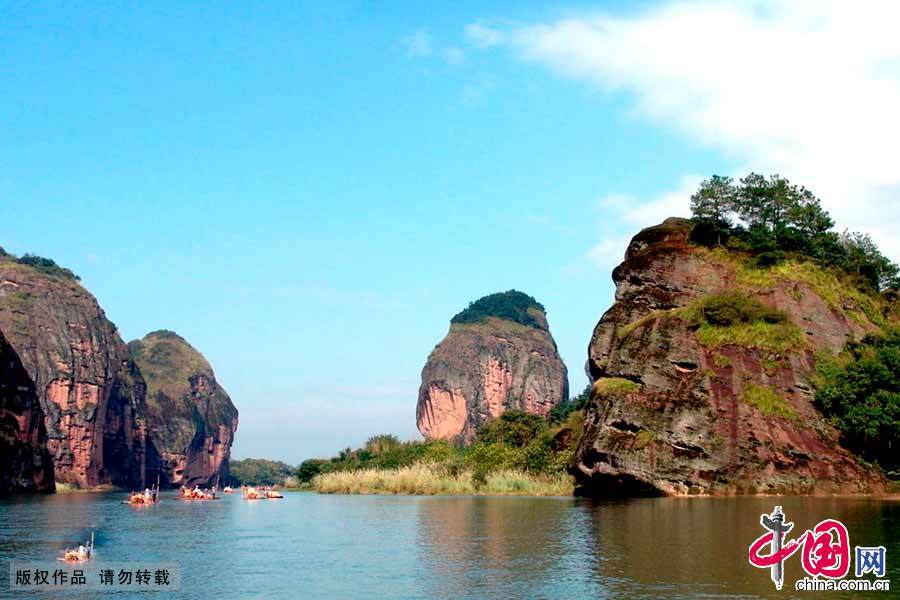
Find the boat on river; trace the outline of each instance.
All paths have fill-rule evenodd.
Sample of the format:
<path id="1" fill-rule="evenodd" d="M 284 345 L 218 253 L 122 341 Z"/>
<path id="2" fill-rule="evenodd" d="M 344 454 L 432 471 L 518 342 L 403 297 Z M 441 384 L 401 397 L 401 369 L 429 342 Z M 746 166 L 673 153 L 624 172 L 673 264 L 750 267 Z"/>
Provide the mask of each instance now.
<path id="1" fill-rule="evenodd" d="M 123 501 L 123 503 L 135 506 L 146 506 L 155 504 L 159 502 L 159 487 L 160 483 L 158 478 L 155 487 L 146 489 L 142 492 L 132 492 L 128 500 Z"/>
<path id="2" fill-rule="evenodd" d="M 94 533 L 91 531 L 91 537 L 89 542 L 84 545 L 80 545 L 75 549 L 68 548 L 64 551 L 63 556 L 58 558 L 58 561 L 70 563 L 80 563 L 85 562 L 93 558 L 94 542 Z"/>
<path id="3" fill-rule="evenodd" d="M 251 486 L 241 486 L 243 500 L 259 500 L 266 499 L 265 494 L 260 490 L 255 487 Z"/>
<path id="4" fill-rule="evenodd" d="M 216 494 L 215 489 L 209 490 L 202 489 L 195 485 L 194 489 L 182 487 L 179 499 L 184 500 L 192 501 L 215 500 L 220 498 Z"/>

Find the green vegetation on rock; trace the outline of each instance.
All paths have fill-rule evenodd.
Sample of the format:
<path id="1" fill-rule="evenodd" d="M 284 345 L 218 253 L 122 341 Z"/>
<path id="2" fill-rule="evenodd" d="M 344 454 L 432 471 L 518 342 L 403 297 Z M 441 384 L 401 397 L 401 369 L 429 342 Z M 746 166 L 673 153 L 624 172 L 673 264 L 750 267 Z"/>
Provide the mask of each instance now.
<path id="1" fill-rule="evenodd" d="M 845 352 L 836 358 L 821 354 L 816 358 L 817 374 L 815 404 L 831 421 L 841 433 L 843 443 L 869 460 L 878 462 L 885 469 L 900 470 L 900 349 L 900 331 L 893 330 L 880 337 L 868 337 L 859 342 L 849 344 Z"/>
<path id="2" fill-rule="evenodd" d="M 594 394 L 598 396 L 624 395 L 635 392 L 639 389 L 639 385 L 636 383 L 627 379 L 614 377 L 598 379 L 593 385 L 592 389 Z"/>
<path id="3" fill-rule="evenodd" d="M 900 268 L 884 256 L 868 235 L 848 232 L 838 233 L 832 230 L 834 222 L 821 205 L 821 201 L 808 189 L 790 183 L 787 179 L 774 175 L 767 177 L 752 172 L 736 184 L 731 178 L 716 176 L 702 182 L 690 201 L 695 224 L 691 240 L 704 245 L 720 246 L 749 251 L 756 256 L 755 265 L 764 268 L 775 266 L 792 255 L 809 258 L 824 266 L 838 268 L 854 277 L 860 288 L 875 292 L 900 286 Z"/>
<path id="4" fill-rule="evenodd" d="M 75 281 L 80 281 L 80 277 L 70 270 L 57 264 L 54 260 L 27 253 L 19 258 L 5 252 L 0 252 L 0 257 L 11 260 L 12 262 L 32 268 L 45 274 L 50 276 Z"/>
<path id="5" fill-rule="evenodd" d="M 531 296 L 515 290 L 510 290 L 506 292 L 492 294 L 481 298 L 469 304 L 467 308 L 455 315 L 450 322 L 454 324 L 477 323 L 490 317 L 494 317 L 507 320 L 538 329 L 545 329 L 545 323 L 543 317 L 544 307 Z"/>
<path id="6" fill-rule="evenodd" d="M 657 319 L 681 319 L 694 329 L 698 340 L 703 346 L 716 347 L 730 345 L 783 352 L 789 349 L 802 347 L 805 341 L 802 331 L 788 319 L 786 313 L 766 306 L 753 297 L 736 292 L 730 292 L 723 294 L 711 295 L 684 307 L 662 311 L 656 311 L 620 329 L 617 336 L 624 338 L 637 329 Z M 715 366 L 728 366 L 723 363 Z"/>
<path id="7" fill-rule="evenodd" d="M 778 416 L 790 419 L 795 419 L 797 414 L 787 401 L 775 391 L 769 387 L 752 384 L 747 386 L 742 396 L 742 401 L 756 408 L 765 415 L 770 416 Z"/>
<path id="8" fill-rule="evenodd" d="M 727 368 L 732 366 L 731 360 L 726 356 L 718 354 L 713 357 L 713 364 L 718 368 Z"/>

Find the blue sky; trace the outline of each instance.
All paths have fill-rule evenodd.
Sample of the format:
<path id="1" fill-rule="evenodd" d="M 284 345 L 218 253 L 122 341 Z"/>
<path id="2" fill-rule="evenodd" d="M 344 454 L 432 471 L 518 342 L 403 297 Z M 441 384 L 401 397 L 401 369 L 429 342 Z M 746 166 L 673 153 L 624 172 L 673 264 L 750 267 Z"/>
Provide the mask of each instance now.
<path id="1" fill-rule="evenodd" d="M 575 391 L 586 383 L 583 367 L 592 327 L 612 302 L 611 268 L 620 260 L 626 241 L 639 227 L 686 210 L 686 194 L 698 177 L 753 166 L 810 174 L 787 160 L 778 164 L 750 132 L 691 125 L 723 104 L 705 80 L 656 63 L 664 48 L 649 53 L 640 32 L 682 4 L 688 18 L 727 18 L 705 3 L 642 3 L 623 13 L 617 6 L 463 2 L 436 11 L 418 3 L 269 3 L 265 6 L 90 3 L 65 7 L 0 1 L 0 243 L 8 252 L 46 255 L 79 273 L 128 341 L 158 328 L 175 329 L 206 355 L 242 414 L 233 455 L 273 457 L 293 462 L 361 443 L 371 434 L 386 432 L 417 438 L 414 415 L 419 375 L 427 355 L 446 333 L 450 316 L 484 294 L 516 287 L 543 302 Z M 781 18 L 738 6 L 734 14 L 750 23 Z M 731 124 L 739 106 L 719 119 Z M 608 50 L 611 41 L 621 42 L 621 54 Z"/>

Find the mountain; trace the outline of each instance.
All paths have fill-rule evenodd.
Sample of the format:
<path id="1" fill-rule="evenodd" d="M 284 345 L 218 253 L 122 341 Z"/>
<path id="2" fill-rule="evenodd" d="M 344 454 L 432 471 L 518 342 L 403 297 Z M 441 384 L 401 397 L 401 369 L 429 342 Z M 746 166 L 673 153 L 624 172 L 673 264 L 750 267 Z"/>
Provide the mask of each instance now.
<path id="1" fill-rule="evenodd" d="M 204 356 L 179 335 L 170 331 L 161 330 L 147 334 L 143 339 L 129 342 L 129 349 L 147 383 L 147 412 L 148 434 L 156 455 L 152 457 L 149 476 L 154 478 L 153 465 L 158 465 L 163 481 L 168 485 L 205 486 L 227 478 L 230 449 L 238 423 L 238 412 L 227 393 L 217 382 L 212 368 Z"/>
<path id="2" fill-rule="evenodd" d="M 94 297 L 80 285 L 76 276 L 50 260 L 26 255 L 19 259 L 0 250 L 0 328 L 33 385 L 43 416 L 56 482 L 82 487 L 109 485 L 133 488 L 143 486 L 145 470 L 144 382 L 116 328 L 107 318 Z"/>
<path id="3" fill-rule="evenodd" d="M 880 473 L 867 467 L 839 444 L 839 434 L 813 406 L 815 364 L 818 357 L 839 353 L 847 342 L 882 330 L 888 309 L 877 295 L 862 292 L 841 274 L 796 256 L 773 265 L 761 265 L 746 253 L 721 247 L 709 248 L 690 243 L 693 222 L 674 218 L 640 232 L 631 241 L 624 261 L 613 271 L 617 300 L 596 325 L 589 347 L 588 369 L 594 383 L 585 414 L 585 428 L 573 470 L 582 495 L 638 495 L 843 493 L 879 491 L 884 483 Z"/>
<path id="4" fill-rule="evenodd" d="M 32 381 L 14 350 L 0 332 L 0 494 L 27 492 L 51 492 L 55 489 L 52 459 L 46 445 L 47 437 L 43 413 Z"/>
<path id="5" fill-rule="evenodd" d="M 512 290 L 481 298 L 453 317 L 448 335 L 433 349 L 423 369 L 416 412 L 418 429 L 427 439 L 446 439 L 470 443 L 480 425 L 510 409 L 520 409 L 543 416 L 568 395 L 567 370 L 559 355 L 548 325 L 544 308 L 533 298 L 523 293 Z"/>

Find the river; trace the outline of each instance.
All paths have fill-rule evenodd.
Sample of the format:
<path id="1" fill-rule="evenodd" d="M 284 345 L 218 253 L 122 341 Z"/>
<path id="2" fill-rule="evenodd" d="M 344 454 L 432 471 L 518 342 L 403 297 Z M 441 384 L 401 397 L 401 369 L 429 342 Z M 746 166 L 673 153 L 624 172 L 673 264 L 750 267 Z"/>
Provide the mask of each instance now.
<path id="1" fill-rule="evenodd" d="M 748 545 L 763 532 L 758 517 L 780 503 L 796 535 L 825 518 L 839 519 L 849 528 L 851 545 L 886 546 L 888 576 L 900 587 L 900 502 L 860 498 L 665 498 L 599 502 L 573 498 L 349 496 L 286 493 L 283 500 L 248 502 L 236 495 L 209 502 L 182 502 L 167 492 L 158 506 L 137 508 L 122 504 L 122 493 L 73 493 L 0 499 L 0 598 L 37 597 L 10 588 L 9 561 L 52 562 L 62 549 L 96 531 L 95 563 L 176 563 L 181 569 L 181 589 L 164 597 L 197 598 L 747 598 L 817 597 L 793 591 L 793 581 L 802 576 L 799 555 L 785 562 L 785 589 L 776 593 L 767 570 L 752 568 L 747 561 Z M 54 591 L 53 597 L 162 597 L 148 592 L 64 594 Z M 828 593 L 831 598 L 853 597 L 848 593 Z M 893 593 L 870 593 L 871 597 L 890 597 Z"/>

